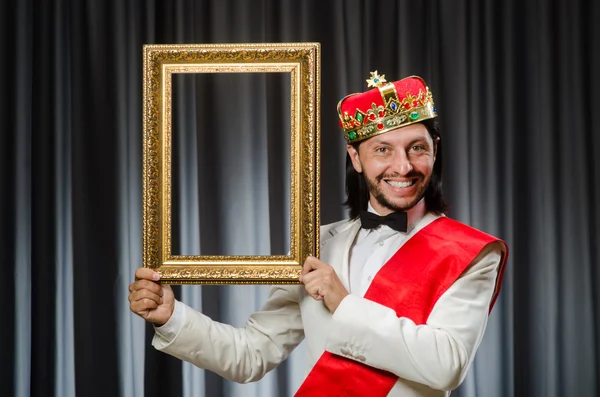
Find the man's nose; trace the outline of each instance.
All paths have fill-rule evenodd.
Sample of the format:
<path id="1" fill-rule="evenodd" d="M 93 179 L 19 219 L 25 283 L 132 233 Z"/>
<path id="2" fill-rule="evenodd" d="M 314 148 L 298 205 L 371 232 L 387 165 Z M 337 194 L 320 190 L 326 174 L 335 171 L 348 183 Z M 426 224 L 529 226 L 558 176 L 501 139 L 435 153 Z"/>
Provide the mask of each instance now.
<path id="1" fill-rule="evenodd" d="M 411 163 L 409 158 L 406 152 L 402 151 L 397 151 L 394 160 L 393 168 L 394 166 L 394 171 L 398 172 L 401 175 L 406 175 L 410 173 L 413 169 L 412 163 Z"/>

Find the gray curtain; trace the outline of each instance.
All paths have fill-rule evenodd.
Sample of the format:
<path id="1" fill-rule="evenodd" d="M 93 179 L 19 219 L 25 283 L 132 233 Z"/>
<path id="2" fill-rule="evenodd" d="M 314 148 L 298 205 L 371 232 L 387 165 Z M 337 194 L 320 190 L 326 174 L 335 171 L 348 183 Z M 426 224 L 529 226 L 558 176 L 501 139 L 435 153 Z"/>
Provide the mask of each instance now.
<path id="1" fill-rule="evenodd" d="M 396 0 L 263 1 L 7 0 L 0 5 L 0 102 L 0 189 L 0 264 L 4 281 L 0 294 L 3 310 L 0 334 L 0 396 L 291 396 L 305 374 L 302 346 L 284 365 L 255 385 L 236 385 L 153 350 L 149 343 L 153 330 L 128 311 L 127 288 L 141 262 L 142 44 L 278 42 L 318 41 L 322 47 L 321 221 L 325 224 L 343 218 L 345 146 L 337 122 L 336 103 L 346 93 L 363 91 L 370 71 L 377 70 L 392 81 L 413 73 L 426 78 L 441 116 L 445 193 L 451 205 L 450 216 L 505 239 L 511 251 L 502 291 L 475 361 L 463 385 L 453 396 L 598 396 L 600 392 L 600 213 L 596 205 L 600 200 L 600 134 L 593 115 L 599 107 L 600 77 L 600 2 L 583 0 L 411 1 Z M 176 287 L 179 298 L 218 320 L 240 325 L 266 298 L 265 287 L 253 286 Z M 202 225 L 212 217 L 224 218 L 231 212 L 218 210 L 220 196 L 206 193 L 215 186 L 199 175 L 181 174 L 180 206 L 189 208 L 187 202 L 216 201 L 196 207 L 178 226 L 181 249 L 206 250 L 216 243 Z M 239 169 L 280 169 L 282 157 L 272 156 L 273 135 L 245 142 L 251 151 L 263 150 L 268 156 L 239 155 L 235 171 L 228 156 L 210 156 L 217 170 L 235 172 L 247 195 L 264 195 L 269 203 L 286 203 L 265 181 L 249 180 Z M 226 235 L 218 241 L 245 241 L 248 250 L 285 249 L 284 238 L 274 241 L 263 238 L 271 229 L 287 230 L 279 215 L 286 210 L 281 204 L 250 209 L 241 202 L 236 217 L 257 232 L 255 242 Z M 180 98 L 185 122 L 195 122 L 194 113 L 209 97 L 198 93 Z M 254 102 L 263 122 L 281 123 L 284 118 L 275 103 Z M 201 166 L 207 160 L 198 141 L 193 147 L 181 146 L 181 158 Z M 272 91 L 271 84 L 258 81 L 239 91 L 245 95 Z M 249 123 L 248 112 L 238 116 Z"/>

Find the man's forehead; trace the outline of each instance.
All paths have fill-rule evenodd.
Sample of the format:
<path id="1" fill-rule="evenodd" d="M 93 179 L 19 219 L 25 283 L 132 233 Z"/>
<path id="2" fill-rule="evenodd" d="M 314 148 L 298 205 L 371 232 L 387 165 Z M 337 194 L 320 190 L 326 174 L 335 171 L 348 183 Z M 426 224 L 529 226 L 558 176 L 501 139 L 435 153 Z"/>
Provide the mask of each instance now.
<path id="1" fill-rule="evenodd" d="M 375 136 L 365 140 L 364 143 L 370 142 L 372 144 L 391 142 L 422 140 L 432 140 L 427 128 L 421 123 L 413 124 L 408 126 L 397 128 Z"/>

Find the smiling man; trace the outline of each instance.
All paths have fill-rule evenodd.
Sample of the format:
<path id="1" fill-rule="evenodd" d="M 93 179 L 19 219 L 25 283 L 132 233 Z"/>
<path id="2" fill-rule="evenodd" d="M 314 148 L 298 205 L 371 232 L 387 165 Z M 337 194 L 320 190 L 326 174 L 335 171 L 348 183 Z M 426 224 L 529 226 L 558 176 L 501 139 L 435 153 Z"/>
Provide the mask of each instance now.
<path id="1" fill-rule="evenodd" d="M 175 299 L 170 286 L 158 284 L 159 275 L 144 267 L 136 271 L 136 280 L 130 287 L 130 306 L 132 311 L 155 324 L 154 347 L 238 382 L 256 381 L 284 360 L 305 337 L 308 343 L 309 372 L 295 396 L 448 396 L 464 379 L 483 336 L 489 313 L 498 294 L 508 248 L 502 241 L 444 216 L 446 205 L 442 193 L 441 137 L 435 119 L 437 115 L 432 95 L 422 78 L 412 76 L 389 84 L 375 71 L 367 82 L 373 89 L 343 98 L 338 105 L 340 121 L 348 146 L 346 186 L 350 219 L 321 227 L 321 259 L 310 257 L 305 260 L 299 286 L 274 286 L 262 310 L 251 315 L 245 327 L 238 329 L 212 320 Z"/>

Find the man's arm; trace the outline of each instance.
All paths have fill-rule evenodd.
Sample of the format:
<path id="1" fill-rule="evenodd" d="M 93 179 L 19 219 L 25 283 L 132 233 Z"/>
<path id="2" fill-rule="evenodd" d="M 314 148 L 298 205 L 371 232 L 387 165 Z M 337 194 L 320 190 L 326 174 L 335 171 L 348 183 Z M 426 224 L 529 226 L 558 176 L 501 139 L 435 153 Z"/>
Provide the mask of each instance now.
<path id="1" fill-rule="evenodd" d="M 402 378 L 423 384 L 439 390 L 451 390 L 459 386 L 466 374 L 482 338 L 487 322 L 490 302 L 495 289 L 502 251 L 502 244 L 494 243 L 487 246 L 477 257 L 465 272 L 438 300 L 425 325 L 417 325 L 408 318 L 398 318 L 393 309 L 355 295 L 347 295 L 335 310 L 331 327 L 327 337 L 326 350 L 393 373 Z"/>
<path id="2" fill-rule="evenodd" d="M 226 324 L 219 323 L 178 301 L 174 316 L 163 326 L 157 329 L 152 345 L 159 350 L 191 363 L 201 368 L 210 370 L 230 380 L 242 383 L 257 381 L 284 360 L 303 339 L 304 335 L 298 301 L 299 286 L 276 286 L 271 289 L 270 296 L 261 310 L 251 315 L 244 328 L 236 328 Z"/>

